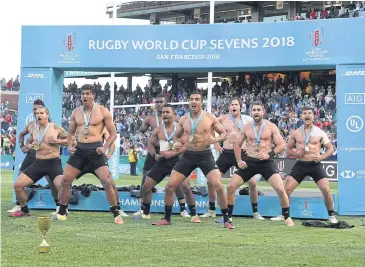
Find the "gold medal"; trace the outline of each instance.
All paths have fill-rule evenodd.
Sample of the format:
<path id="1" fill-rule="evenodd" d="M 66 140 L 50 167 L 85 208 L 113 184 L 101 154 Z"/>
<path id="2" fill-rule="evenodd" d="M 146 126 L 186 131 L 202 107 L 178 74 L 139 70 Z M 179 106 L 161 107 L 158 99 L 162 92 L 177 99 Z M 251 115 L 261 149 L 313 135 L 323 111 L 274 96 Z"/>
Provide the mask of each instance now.
<path id="1" fill-rule="evenodd" d="M 83 132 L 85 136 L 89 136 L 90 134 L 90 130 L 87 128 L 85 128 Z"/>
<path id="2" fill-rule="evenodd" d="M 37 144 L 34 144 L 33 147 L 34 150 L 38 151 L 40 148 L 41 147 Z"/>
<path id="3" fill-rule="evenodd" d="M 168 142 L 168 148 L 169 150 L 173 149 L 173 143 L 172 142 Z"/>
<path id="4" fill-rule="evenodd" d="M 190 135 L 189 142 L 193 142 L 194 136 L 195 135 Z"/>
<path id="5" fill-rule="evenodd" d="M 257 152 L 261 151 L 259 150 L 261 149 L 259 144 L 257 144 L 255 148 L 255 151 Z"/>
<path id="6" fill-rule="evenodd" d="M 310 151 L 310 149 L 308 145 L 305 146 L 305 151 L 308 152 Z"/>

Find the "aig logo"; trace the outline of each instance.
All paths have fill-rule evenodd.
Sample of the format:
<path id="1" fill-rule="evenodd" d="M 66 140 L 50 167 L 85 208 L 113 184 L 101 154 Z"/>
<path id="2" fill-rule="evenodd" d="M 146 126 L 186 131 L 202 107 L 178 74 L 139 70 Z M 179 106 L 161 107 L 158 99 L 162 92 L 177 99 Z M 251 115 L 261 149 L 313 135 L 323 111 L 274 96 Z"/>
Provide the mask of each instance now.
<path id="1" fill-rule="evenodd" d="M 365 93 L 346 93 L 345 96 L 345 104 L 365 104 Z"/>
<path id="2" fill-rule="evenodd" d="M 32 105 L 34 101 L 38 99 L 43 100 L 43 94 L 37 93 L 27 93 L 26 96 L 26 103 L 31 103 Z"/>

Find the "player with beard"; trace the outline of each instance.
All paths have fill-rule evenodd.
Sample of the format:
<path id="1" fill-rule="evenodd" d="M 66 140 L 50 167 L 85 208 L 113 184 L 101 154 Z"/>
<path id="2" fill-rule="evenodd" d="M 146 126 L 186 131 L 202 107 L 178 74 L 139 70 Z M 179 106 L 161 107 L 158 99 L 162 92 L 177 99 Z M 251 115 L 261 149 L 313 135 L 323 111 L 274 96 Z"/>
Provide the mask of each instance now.
<path id="1" fill-rule="evenodd" d="M 238 98 L 232 98 L 229 107 L 229 114 L 223 115 L 218 118 L 219 121 L 225 129 L 227 133 L 227 139 L 223 142 L 223 149 L 218 142 L 215 145 L 215 149 L 221 153 L 216 162 L 222 176 L 233 166 L 238 167 L 234 153 L 233 147 L 240 134 L 240 131 L 245 124 L 252 123 L 253 119 L 249 116 L 241 115 L 241 100 Z M 256 181 L 253 176 L 249 181 L 249 191 L 253 212 L 253 219 L 266 220 L 258 213 L 258 193 Z M 209 210 L 206 214 L 199 216 L 202 217 L 215 217 L 216 215 L 215 208 L 216 194 L 209 183 L 208 184 Z M 245 149 L 247 144 L 242 144 L 242 157 L 245 161 L 247 157 Z M 223 222 L 221 219 L 216 222 Z"/>
<path id="2" fill-rule="evenodd" d="M 257 174 L 261 174 L 277 193 L 279 197 L 282 210 L 282 214 L 288 226 L 295 226 L 290 216 L 289 209 L 289 199 L 285 191 L 282 179 L 279 174 L 275 166 L 274 162 L 271 158 L 283 151 L 285 148 L 285 143 L 277 126 L 269 121 L 263 119 L 264 113 L 264 107 L 262 103 L 258 102 L 253 102 L 251 108 L 251 114 L 254 120 L 252 123 L 244 125 L 241 131 L 237 141 L 234 145 L 234 150 L 237 163 L 239 168 L 232 177 L 227 188 L 227 197 L 228 201 L 229 217 L 232 217 L 235 200 L 235 193 L 237 188 Z M 245 140 L 247 143 L 247 158 L 244 162 L 242 158 L 242 152 L 241 148 Z"/>
<path id="3" fill-rule="evenodd" d="M 33 111 L 34 121 L 29 122 L 20 133 L 18 137 L 20 147 L 22 152 L 27 154 L 26 155 L 19 169 L 19 173 L 18 178 L 24 170 L 34 163 L 36 159 L 36 152 L 29 141 L 31 138 L 30 136 L 25 145 L 24 143 L 24 139 L 26 135 L 31 134 L 37 125 L 36 110 L 41 107 L 45 107 L 44 101 L 38 99 L 33 102 Z M 59 206 L 58 199 L 57 201 L 58 195 L 58 191 L 47 175 L 46 178 L 49 184 L 51 189 L 52 195 L 57 206 Z M 7 212 L 11 213 L 16 212 L 22 210 L 18 201 L 12 209 L 7 211 Z M 66 140 L 59 139 L 55 139 L 53 144 L 67 145 Z"/>
<path id="4" fill-rule="evenodd" d="M 174 202 L 174 193 L 176 189 L 191 173 L 195 168 L 200 168 L 206 177 L 208 181 L 218 194 L 218 203 L 221 209 L 224 219 L 224 227 L 230 229 L 234 228 L 228 217 L 227 201 L 223 185 L 221 181 L 221 175 L 215 163 L 214 158 L 210 149 L 210 145 L 215 143 L 224 141 L 226 138 L 226 133 L 223 127 L 215 116 L 207 112 L 202 109 L 203 104 L 202 97 L 198 92 L 191 92 L 189 100 L 190 113 L 181 118 L 174 136 L 174 149 L 178 151 L 183 150 L 184 154 L 175 166 L 170 176 L 168 183 L 165 188 L 165 215 L 163 219 L 152 224 L 155 225 L 171 225 L 171 220 L 172 206 Z M 195 206 L 190 208 L 191 216 L 196 218 L 194 222 L 201 222 L 196 215 Z M 179 140 L 184 133 L 188 141 L 183 146 Z M 214 136 L 214 131 L 220 135 L 216 138 Z"/>
<path id="5" fill-rule="evenodd" d="M 289 156 L 297 158 L 297 160 L 286 180 L 285 189 L 286 192 L 289 197 L 298 185 L 302 182 L 304 178 L 308 176 L 312 178 L 319 188 L 323 195 L 325 204 L 328 211 L 329 218 L 329 222 L 334 224 L 338 222 L 334 215 L 334 205 L 331 193 L 328 179 L 322 166 L 321 162 L 333 154 L 333 147 L 326 133 L 322 130 L 313 124 L 314 118 L 314 110 L 310 107 L 304 107 L 302 113 L 302 118 L 304 122 L 304 125 L 293 131 L 289 138 L 287 151 Z M 325 154 L 320 155 L 320 151 L 322 144 L 326 150 Z M 283 220 L 282 216 L 272 218 L 272 220 Z"/>
<path id="6" fill-rule="evenodd" d="M 170 174 L 179 159 L 179 155 L 183 153 L 184 149 L 177 151 L 173 151 L 173 137 L 178 125 L 174 120 L 175 114 L 173 107 L 169 104 L 165 104 L 162 110 L 163 123 L 154 130 L 148 144 L 149 153 L 155 156 L 156 163 L 148 173 L 146 180 L 142 188 L 143 200 L 143 214 L 140 216 L 144 219 L 151 219 L 150 212 L 150 205 L 152 198 L 152 188 L 163 180 L 166 176 Z M 179 185 L 181 189 L 185 194 L 190 210 L 195 210 L 195 199 L 189 184 L 189 179 L 186 179 L 185 182 Z M 159 143 L 160 152 L 156 154 L 155 148 Z M 194 215 L 191 220 L 195 222 L 198 218 Z"/>
<path id="7" fill-rule="evenodd" d="M 67 220 L 66 211 L 70 194 L 70 186 L 72 182 L 81 172 L 87 165 L 91 166 L 93 171 L 96 173 L 104 188 L 107 199 L 111 207 L 110 210 L 113 214 L 114 218 L 114 223 L 119 224 L 125 223 L 119 213 L 117 197 L 114 190 L 112 178 L 107 164 L 107 160 L 105 154 L 106 152 L 114 142 L 117 136 L 116 129 L 112 119 L 111 113 L 105 108 L 95 103 L 95 90 L 94 85 L 86 84 L 81 87 L 81 98 L 84 105 L 72 111 L 68 137 L 68 146 L 71 155 L 65 167 L 60 194 L 60 209 L 56 216 L 58 220 Z M 109 133 L 109 137 L 103 145 L 102 133 L 105 127 Z M 77 147 L 74 147 L 74 138 L 76 130 L 79 133 L 77 143 Z"/>
<path id="8" fill-rule="evenodd" d="M 164 95 L 160 94 L 156 96 L 155 103 L 155 112 L 152 114 L 147 116 L 143 122 L 142 126 L 141 126 L 139 130 L 143 135 L 149 128 L 153 131 L 162 124 L 162 108 L 166 103 L 166 99 Z M 148 173 L 151 169 L 156 163 L 155 157 L 149 153 L 148 153 L 145 160 L 142 177 L 141 188 L 142 188 L 146 179 Z M 176 195 L 180 205 L 181 217 L 190 217 L 189 213 L 186 211 L 184 195 L 184 192 L 180 186 L 176 191 Z M 133 214 L 135 216 L 141 216 L 143 213 L 143 195 L 140 200 L 141 204 L 141 209 Z M 155 148 L 156 153 L 159 154 L 159 147 L 158 144 Z M 183 185 L 186 190 L 188 185 L 190 190 L 190 186 L 187 182 Z"/>
<path id="9" fill-rule="evenodd" d="M 48 141 L 60 138 L 61 139 L 67 139 L 67 133 L 63 128 L 58 126 L 54 123 L 49 121 L 50 118 L 48 109 L 44 107 L 39 107 L 36 112 L 37 126 L 33 130 L 30 139 L 33 148 L 36 152 L 36 159 L 33 164 L 26 168 L 20 175 L 14 186 L 17 201 L 20 203 L 21 211 L 14 212 L 9 214 L 10 217 L 17 217 L 28 216 L 30 215 L 27 203 L 26 195 L 23 187 L 25 187 L 35 183 L 43 177 L 47 175 L 58 190 L 61 185 L 62 176 L 63 172 L 61 163 L 59 146 L 55 146 Z"/>

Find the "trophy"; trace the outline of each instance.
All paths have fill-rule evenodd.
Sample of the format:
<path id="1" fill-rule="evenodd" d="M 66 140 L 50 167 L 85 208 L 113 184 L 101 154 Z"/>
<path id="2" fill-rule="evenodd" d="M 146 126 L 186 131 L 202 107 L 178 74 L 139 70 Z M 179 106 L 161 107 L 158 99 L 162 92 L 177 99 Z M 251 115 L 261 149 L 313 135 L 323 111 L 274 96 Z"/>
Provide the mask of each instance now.
<path id="1" fill-rule="evenodd" d="M 37 218 L 37 222 L 39 230 L 42 232 L 43 236 L 43 240 L 41 244 L 39 246 L 39 253 L 49 253 L 51 249 L 51 246 L 47 243 L 45 239 L 46 235 L 50 228 L 50 224 L 51 218 L 46 216 Z"/>

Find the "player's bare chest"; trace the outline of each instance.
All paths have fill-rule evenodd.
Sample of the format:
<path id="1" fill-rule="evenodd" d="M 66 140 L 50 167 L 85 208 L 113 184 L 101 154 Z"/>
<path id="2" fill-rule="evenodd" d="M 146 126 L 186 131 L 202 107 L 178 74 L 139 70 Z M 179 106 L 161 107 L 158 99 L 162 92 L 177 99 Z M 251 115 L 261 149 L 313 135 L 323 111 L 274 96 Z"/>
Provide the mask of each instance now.
<path id="1" fill-rule="evenodd" d="M 38 126 L 34 128 L 33 132 L 33 138 L 35 141 L 39 141 L 46 140 L 50 137 L 55 137 L 55 139 L 58 135 L 58 133 L 53 124 L 49 124 L 49 126 L 47 127 L 38 128 Z"/>
<path id="2" fill-rule="evenodd" d="M 212 130 L 212 120 L 206 116 L 202 116 L 200 120 L 197 118 L 191 120 L 190 117 L 187 118 L 184 123 L 184 128 L 185 132 L 190 133 L 194 132 L 195 133 L 197 134 L 202 133 L 210 133 Z"/>
<path id="3" fill-rule="evenodd" d="M 265 125 L 262 127 L 256 127 L 255 125 L 255 129 L 253 126 L 247 126 L 246 130 L 246 134 L 247 138 L 251 140 L 255 140 L 259 138 L 261 140 L 271 140 L 272 138 L 272 132 L 269 127 L 270 126 Z"/>
<path id="4" fill-rule="evenodd" d="M 77 125 L 87 125 L 85 124 L 94 125 L 98 125 L 102 123 L 103 121 L 103 117 L 100 111 L 99 110 L 95 110 L 91 113 L 92 112 L 84 112 L 80 111 L 76 113 L 75 118 Z"/>

